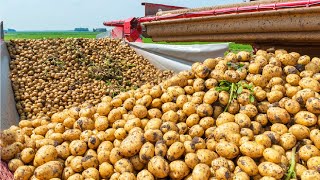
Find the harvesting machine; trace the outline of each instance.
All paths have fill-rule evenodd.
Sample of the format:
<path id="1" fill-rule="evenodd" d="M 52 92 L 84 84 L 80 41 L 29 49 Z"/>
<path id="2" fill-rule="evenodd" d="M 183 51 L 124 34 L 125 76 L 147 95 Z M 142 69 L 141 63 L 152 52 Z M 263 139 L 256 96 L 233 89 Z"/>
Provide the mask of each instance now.
<path id="1" fill-rule="evenodd" d="M 233 42 L 251 44 L 256 49 L 284 48 L 290 51 L 296 51 L 304 54 L 319 55 L 320 51 L 320 0 L 261 0 L 218 6 L 197 8 L 189 9 L 184 7 L 170 6 L 160 4 L 142 3 L 145 7 L 145 17 L 133 17 L 123 20 L 104 22 L 104 26 L 114 26 L 111 36 L 115 38 L 124 38 L 130 42 L 141 42 L 141 37 L 150 37 L 153 41 L 180 42 L 204 41 L 205 42 Z"/>

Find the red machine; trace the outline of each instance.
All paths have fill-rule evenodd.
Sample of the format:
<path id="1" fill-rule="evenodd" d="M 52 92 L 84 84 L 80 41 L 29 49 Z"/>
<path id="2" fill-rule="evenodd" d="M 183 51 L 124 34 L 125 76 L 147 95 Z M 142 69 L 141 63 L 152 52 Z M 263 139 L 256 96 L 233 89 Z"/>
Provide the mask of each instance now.
<path id="1" fill-rule="evenodd" d="M 152 20 L 153 18 L 151 17 L 155 17 L 156 13 L 162 11 L 166 11 L 179 9 L 183 9 L 186 7 L 173 6 L 160 4 L 148 3 L 141 3 L 143 4 L 140 4 L 145 6 L 145 17 L 139 18 L 134 18 L 136 17 L 125 19 L 127 20 L 121 20 L 105 22 L 103 24 L 106 26 L 111 26 L 115 27 L 111 32 L 111 37 L 114 38 L 121 38 L 119 39 L 125 38 L 127 41 L 132 42 L 140 42 L 142 41 L 141 37 L 142 31 L 141 23 L 148 21 L 150 16 Z"/>
<path id="2" fill-rule="evenodd" d="M 303 0 L 301 1 L 280 2 L 276 3 L 264 4 L 231 7 L 214 9 L 215 10 L 204 10 L 193 12 L 186 12 L 174 14 L 163 14 L 158 17 L 157 12 L 170 10 L 185 9 L 185 7 L 171 6 L 161 4 L 143 3 L 141 4 L 145 6 L 145 17 L 135 18 L 135 17 L 124 20 L 112 21 L 102 23 L 106 26 L 112 26 L 116 27 L 111 31 L 111 38 L 123 38 L 130 42 L 141 42 L 141 35 L 144 33 L 141 24 L 147 22 L 153 22 L 165 20 L 183 19 L 199 17 L 215 16 L 219 15 L 234 14 L 246 13 L 251 12 L 274 11 L 278 10 L 303 7 L 320 6 L 320 0 Z"/>

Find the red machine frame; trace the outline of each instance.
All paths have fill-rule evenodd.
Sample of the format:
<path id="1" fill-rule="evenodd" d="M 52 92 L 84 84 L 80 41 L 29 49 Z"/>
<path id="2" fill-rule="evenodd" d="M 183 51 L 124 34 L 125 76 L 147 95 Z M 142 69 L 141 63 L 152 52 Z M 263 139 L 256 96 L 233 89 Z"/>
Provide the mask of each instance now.
<path id="1" fill-rule="evenodd" d="M 237 7 L 216 9 L 212 10 L 186 13 L 176 14 L 171 14 L 160 16 L 158 16 L 155 14 L 152 16 L 148 16 L 137 18 L 133 17 L 125 20 L 121 20 L 105 22 L 103 24 L 106 26 L 110 26 L 117 27 L 112 30 L 111 35 L 114 38 L 123 38 L 130 42 L 142 42 L 141 35 L 143 32 L 141 24 L 145 22 L 174 19 L 189 18 L 218 15 L 227 14 L 233 14 L 253 12 L 263 11 L 267 11 L 281 9 L 303 7 L 320 6 L 320 0 L 301 0 L 303 1 L 284 2 L 267 4 L 263 4 L 250 6 Z M 149 5 L 152 3 L 142 3 L 146 8 L 146 13 L 151 6 L 153 9 L 153 13 L 155 13 L 155 9 L 161 9 L 161 7 L 167 7 L 173 9 L 182 9 L 185 7 L 163 5 L 161 4 L 155 4 Z"/>

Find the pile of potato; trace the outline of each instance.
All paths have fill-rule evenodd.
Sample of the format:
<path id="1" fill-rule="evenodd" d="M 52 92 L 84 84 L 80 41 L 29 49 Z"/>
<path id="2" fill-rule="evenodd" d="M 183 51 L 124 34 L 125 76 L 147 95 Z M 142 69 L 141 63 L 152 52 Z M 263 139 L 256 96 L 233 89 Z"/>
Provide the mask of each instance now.
<path id="1" fill-rule="evenodd" d="M 113 98 L 105 95 L 95 107 L 87 103 L 58 112 L 52 115 L 51 119 L 38 118 L 31 121 L 21 120 L 18 126 L 14 126 L 2 132 L 1 141 L 1 158 L 8 162 L 9 169 L 14 173 L 15 179 L 56 179 L 73 180 L 90 179 L 149 180 L 156 179 L 219 180 L 257 180 L 292 179 L 313 180 L 320 179 L 320 72 L 320 59 L 294 53 L 288 53 L 284 50 L 276 50 L 273 54 L 260 50 L 255 55 L 245 52 L 229 53 L 223 58 L 206 59 L 203 63 L 194 63 L 191 70 L 181 72 L 156 86 L 144 85 L 137 89 L 121 93 Z"/>
<path id="2" fill-rule="evenodd" d="M 30 40 L 11 40 L 8 44 L 8 49 L 12 60 L 10 64 L 12 84 L 15 96 L 17 109 L 22 119 L 29 119 L 46 115 L 50 118 L 53 113 L 87 102 L 96 105 L 103 95 L 108 95 L 113 96 L 118 94 L 123 91 L 137 88 L 146 83 L 157 84 L 172 75 L 172 71 L 159 71 L 145 59 L 141 56 L 137 55 L 127 44 L 122 44 L 120 40 L 106 39 L 52 39 Z"/>

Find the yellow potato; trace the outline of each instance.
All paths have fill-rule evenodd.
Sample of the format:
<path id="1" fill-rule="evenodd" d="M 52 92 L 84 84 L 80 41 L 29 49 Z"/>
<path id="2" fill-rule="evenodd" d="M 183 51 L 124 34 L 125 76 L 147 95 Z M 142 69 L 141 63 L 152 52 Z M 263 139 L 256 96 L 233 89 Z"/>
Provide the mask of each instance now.
<path id="1" fill-rule="evenodd" d="M 36 153 L 34 158 L 34 162 L 33 162 L 36 167 L 44 164 L 50 161 L 52 161 L 56 159 L 58 155 L 57 151 L 55 147 L 51 145 L 44 145 L 46 146 L 42 146 Z"/>
<path id="2" fill-rule="evenodd" d="M 148 171 L 154 176 L 157 178 L 163 178 L 169 175 L 170 170 L 168 162 L 162 157 L 160 156 L 155 156 L 149 161 L 148 166 Z"/>
<path id="3" fill-rule="evenodd" d="M 247 175 L 252 176 L 257 175 L 258 173 L 258 167 L 252 158 L 248 156 L 242 156 L 237 160 L 237 164 L 243 172 L 245 172 Z"/>
<path id="4" fill-rule="evenodd" d="M 16 170 L 13 175 L 14 179 L 21 180 L 28 180 L 33 174 L 33 169 L 29 166 L 19 166 Z"/>
<path id="5" fill-rule="evenodd" d="M 45 180 L 48 179 L 61 177 L 63 169 L 63 164 L 61 162 L 57 161 L 51 161 L 46 163 L 45 163 L 40 166 L 36 168 L 34 174 L 36 178 Z"/>
<path id="6" fill-rule="evenodd" d="M 258 168 L 259 172 L 262 176 L 268 176 L 278 179 L 282 178 L 284 175 L 284 170 L 278 165 L 274 163 L 270 162 L 261 162 L 263 163 L 259 164 Z"/>

